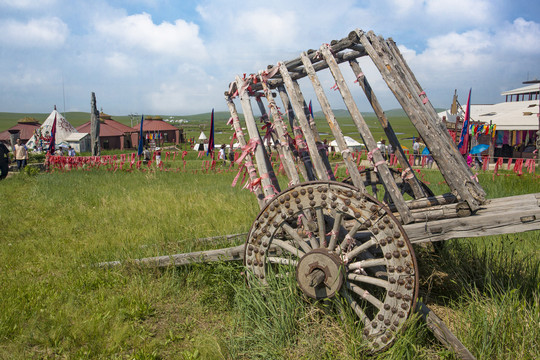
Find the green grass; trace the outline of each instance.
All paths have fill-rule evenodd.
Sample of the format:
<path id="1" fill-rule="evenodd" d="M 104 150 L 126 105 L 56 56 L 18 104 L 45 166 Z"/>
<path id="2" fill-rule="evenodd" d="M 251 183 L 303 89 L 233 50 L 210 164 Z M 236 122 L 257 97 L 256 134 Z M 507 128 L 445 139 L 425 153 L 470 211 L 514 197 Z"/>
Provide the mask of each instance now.
<path id="1" fill-rule="evenodd" d="M 254 198 L 248 191 L 230 187 L 235 172 L 201 173 L 201 160 L 191 153 L 187 157 L 187 172 L 115 172 L 103 170 L 60 172 L 13 176 L 0 183 L 0 226 L 2 233 L 0 240 L 0 359 L 51 358 L 128 359 L 368 359 L 356 319 L 338 304 L 312 303 L 305 300 L 292 280 L 276 283 L 264 290 L 247 287 L 239 263 L 218 263 L 161 270 L 144 269 L 131 264 L 108 269 L 92 266 L 98 262 L 130 259 L 224 247 L 242 243 L 242 239 L 198 242 L 193 239 L 248 231 L 259 210 Z M 479 359 L 536 359 L 540 342 L 540 316 L 539 293 L 540 275 L 539 231 L 527 233 L 448 241 L 440 254 L 426 248 L 417 248 L 421 277 L 421 296 Z M 382 359 L 453 359 L 453 355 L 435 340 L 422 321 L 411 319 L 409 326 L 393 347 L 376 357 Z M 490 198 L 538 191 L 538 180 L 528 176 L 499 176 L 493 181 L 489 172 L 478 176 Z M 437 170 L 424 170 L 422 174 L 437 194 L 448 190 Z M 179 157 L 170 168 L 182 167 Z"/>

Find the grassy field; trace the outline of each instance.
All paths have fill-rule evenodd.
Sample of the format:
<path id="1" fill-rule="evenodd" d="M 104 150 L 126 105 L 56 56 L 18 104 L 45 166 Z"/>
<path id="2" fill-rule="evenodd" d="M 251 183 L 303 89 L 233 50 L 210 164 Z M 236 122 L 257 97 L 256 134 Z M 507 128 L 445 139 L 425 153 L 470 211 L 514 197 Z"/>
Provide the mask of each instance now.
<path id="1" fill-rule="evenodd" d="M 259 211 L 253 196 L 246 190 L 230 187 L 235 172 L 193 173 L 202 163 L 191 153 L 188 157 L 188 172 L 115 172 L 103 170 L 44 173 L 35 176 L 17 175 L 0 182 L 0 228 L 2 232 L 0 239 L 0 359 L 80 359 L 368 359 L 355 316 L 339 316 L 338 306 L 305 301 L 293 280 L 278 282 L 265 289 L 247 288 L 239 263 L 217 263 L 162 270 L 145 269 L 129 264 L 107 269 L 92 266 L 98 262 L 130 259 L 224 247 L 242 243 L 242 239 L 233 240 L 194 241 L 198 238 L 246 232 Z M 478 359 L 537 359 L 540 343 L 540 272 L 539 231 L 527 233 L 448 241 L 440 254 L 422 246 L 416 248 L 421 274 L 421 297 L 448 325 Z M 405 332 L 391 349 L 375 358 L 383 359 L 454 359 L 453 355 L 438 343 L 422 322 L 412 318 Z M 478 175 L 490 198 L 538 191 L 538 180 L 530 176 L 501 176 L 492 181 L 491 173 Z M 448 190 L 436 170 L 423 170 L 423 177 L 437 194 Z M 182 167 L 179 158 L 166 165 L 173 168 Z"/>

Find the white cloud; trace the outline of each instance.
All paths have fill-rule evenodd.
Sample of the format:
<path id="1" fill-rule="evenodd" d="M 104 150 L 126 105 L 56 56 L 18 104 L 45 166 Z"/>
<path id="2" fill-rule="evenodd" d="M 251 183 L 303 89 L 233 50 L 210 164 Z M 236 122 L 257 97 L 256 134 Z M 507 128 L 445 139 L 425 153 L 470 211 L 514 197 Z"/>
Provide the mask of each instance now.
<path id="1" fill-rule="evenodd" d="M 68 26 L 59 18 L 54 17 L 50 18 L 32 19 L 27 22 L 21 22 L 13 20 L 7 20 L 0 22 L 0 32 L 2 35 L 0 38 L 0 43 L 20 48 L 46 48 L 50 47 L 54 48 L 61 47 L 64 43 L 69 34 Z"/>
<path id="2" fill-rule="evenodd" d="M 45 8 L 50 7 L 57 3 L 57 0 L 38 0 L 40 1 L 32 0 L 0 0 L 0 6 L 22 10 L 32 10 L 41 9 Z"/>
<path id="3" fill-rule="evenodd" d="M 429 0 L 425 2 L 427 15 L 432 18 L 433 21 L 445 24 L 454 23 L 467 23 L 472 27 L 487 23 L 493 20 L 493 4 L 486 0 Z"/>
<path id="4" fill-rule="evenodd" d="M 150 53 L 157 57 L 170 56 L 177 58 L 203 60 L 207 57 L 207 53 L 203 43 L 198 33 L 199 29 L 197 25 L 193 23 L 189 23 L 181 19 L 176 20 L 174 23 L 164 22 L 158 25 L 154 24 L 152 20 L 151 15 L 145 13 L 110 19 L 102 19 L 95 24 L 96 31 L 108 44 L 108 48 L 140 51 L 144 53 Z"/>
<path id="5" fill-rule="evenodd" d="M 517 18 L 513 23 L 506 26 L 498 33 L 497 38 L 498 43 L 508 51 L 515 51 L 524 54 L 539 54 L 540 52 L 539 42 L 540 36 L 540 24 L 532 21 L 527 21 L 522 18 Z"/>

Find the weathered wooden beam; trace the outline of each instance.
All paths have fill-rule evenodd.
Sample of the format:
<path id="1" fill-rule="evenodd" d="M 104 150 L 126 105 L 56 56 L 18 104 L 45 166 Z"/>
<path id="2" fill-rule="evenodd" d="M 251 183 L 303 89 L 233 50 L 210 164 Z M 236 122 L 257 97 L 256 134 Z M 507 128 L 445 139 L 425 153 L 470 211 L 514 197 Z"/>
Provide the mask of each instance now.
<path id="1" fill-rule="evenodd" d="M 419 96 L 415 98 L 420 106 L 419 109 L 425 112 L 428 118 L 438 126 L 439 133 L 442 137 L 441 141 L 446 142 L 451 153 L 451 154 L 455 159 L 462 171 L 470 177 L 473 176 L 472 171 L 456 147 L 452 146 L 454 143 L 445 125 L 434 108 L 426 95 L 424 95 L 424 99 L 421 100 Z M 381 43 L 386 46 L 387 51 L 389 52 L 399 67 L 401 72 L 406 80 L 406 84 L 410 90 L 417 94 L 425 93 L 393 40 L 390 39 L 386 41 L 382 40 Z M 475 188 L 474 192 L 482 194 L 485 199 L 486 193 L 477 181 L 472 183 Z"/>
<path id="2" fill-rule="evenodd" d="M 415 199 L 417 199 L 428 196 L 425 192 L 411 167 L 398 139 L 380 104 L 358 62 L 354 59 L 349 62 L 351 68 L 357 79 L 358 83 L 363 90 L 375 113 L 391 145 L 395 151 L 398 161 L 404 170 L 405 175 L 404 179 L 410 186 L 413 191 Z"/>
<path id="3" fill-rule="evenodd" d="M 322 141 L 315 121 L 310 112 L 298 82 L 294 79 L 293 84 L 300 101 L 302 102 L 305 116 L 308 121 L 309 126 L 317 147 L 317 150 L 326 171 L 329 180 L 335 181 L 335 177 L 329 161 L 327 151 Z"/>
<path id="4" fill-rule="evenodd" d="M 250 141 L 255 146 L 254 151 L 258 169 L 265 198 L 269 200 L 280 192 L 279 185 L 275 180 L 275 175 L 272 167 L 269 161 L 268 156 L 262 142 L 254 117 L 252 108 L 250 102 L 249 94 L 245 91 L 239 94 L 247 129 L 250 137 Z M 238 76 L 236 77 L 237 87 L 240 89 L 245 88 L 245 80 L 244 80 Z"/>
<path id="5" fill-rule="evenodd" d="M 363 192 L 367 192 L 357 167 L 352 157 L 352 155 L 347 145 L 343 134 L 331 108 L 331 106 L 324 92 L 324 90 L 312 65 L 305 52 L 301 54 L 304 65 L 315 91 L 317 98 L 335 139 L 349 173 L 352 181 L 355 186 Z"/>
<path id="6" fill-rule="evenodd" d="M 235 104 L 230 96 L 226 95 L 225 97 L 233 122 L 233 126 L 237 139 L 242 149 L 247 145 Z M 249 181 L 253 182 L 257 180 L 257 172 L 253 163 L 252 159 L 252 155 L 248 153 L 245 158 L 245 165 L 247 169 L 249 176 Z M 260 210 L 265 206 L 264 195 L 261 188 L 259 187 L 254 189 L 254 193 L 257 199 Z"/>
<path id="7" fill-rule="evenodd" d="M 326 61 L 339 89 L 340 93 L 351 116 L 371 155 L 372 155 L 375 168 L 379 173 L 386 189 L 399 211 L 402 220 L 405 224 L 413 221 L 410 211 L 406 205 L 402 194 L 397 186 L 385 160 L 380 152 L 368 126 L 358 108 L 347 85 L 336 61 L 327 45 L 322 45 L 321 51 Z"/>
<path id="8" fill-rule="evenodd" d="M 291 78 L 285 65 L 281 64 L 279 69 L 284 80 L 284 84 L 290 99 L 290 101 L 301 128 L 304 137 L 307 143 L 307 147 L 317 176 L 319 180 L 329 180 L 329 178 L 322 160 L 318 152 L 317 146 L 309 125 L 308 120 L 304 112 L 303 103 Z"/>
<path id="9" fill-rule="evenodd" d="M 290 150 L 287 137 L 286 126 L 282 119 L 282 118 L 278 111 L 277 106 L 262 76 L 260 76 L 262 86 L 264 91 L 265 91 L 268 104 L 273 120 L 274 128 L 279 138 L 279 144 L 277 145 L 280 149 L 280 158 L 290 182 L 290 185 L 296 185 L 300 183 L 300 178 L 294 162 L 294 156 Z"/>
<path id="10" fill-rule="evenodd" d="M 419 110 L 420 105 L 416 102 L 419 100 L 418 94 L 412 94 L 398 74 L 398 70 L 393 62 L 389 60 L 377 37 L 371 32 L 367 35 L 363 32 L 358 34 L 361 41 L 376 66 L 379 70 L 383 78 L 423 139 L 427 144 L 450 188 L 458 193 L 462 200 L 467 202 L 473 211 L 479 208 L 485 199 L 483 193 L 477 192 L 474 180 L 466 171 L 462 169 L 460 161 L 452 156 L 452 151 L 442 135 L 435 131 L 438 127 L 427 117 L 425 113 Z"/>
<path id="11" fill-rule="evenodd" d="M 457 238 L 486 236 L 525 232 L 529 231 L 540 230 L 540 207 L 538 204 L 540 197 L 540 193 L 534 194 L 522 195 L 520 200 L 512 197 L 496 199 L 492 199 L 490 203 L 477 210 L 475 214 L 471 216 L 418 223 L 404 225 L 404 228 L 411 242 L 416 243 L 442 241 Z"/>
<path id="12" fill-rule="evenodd" d="M 298 168 L 304 179 L 304 181 L 310 181 L 315 180 L 315 177 L 313 169 L 313 165 L 309 156 L 305 142 L 303 140 L 303 135 L 300 127 L 295 117 L 294 111 L 289 97 L 283 84 L 276 88 L 277 89 L 284 107 L 288 111 L 286 112 L 294 139 L 293 140 L 298 150 L 298 155 L 299 161 L 297 162 Z"/>
<path id="13" fill-rule="evenodd" d="M 422 302 L 420 300 L 417 304 L 416 311 L 421 314 L 422 317 L 426 323 L 427 327 L 431 330 L 436 338 L 448 349 L 454 352 L 459 359 L 468 360 L 475 360 L 476 358 L 472 354 L 459 340 L 450 330 L 442 320 Z"/>

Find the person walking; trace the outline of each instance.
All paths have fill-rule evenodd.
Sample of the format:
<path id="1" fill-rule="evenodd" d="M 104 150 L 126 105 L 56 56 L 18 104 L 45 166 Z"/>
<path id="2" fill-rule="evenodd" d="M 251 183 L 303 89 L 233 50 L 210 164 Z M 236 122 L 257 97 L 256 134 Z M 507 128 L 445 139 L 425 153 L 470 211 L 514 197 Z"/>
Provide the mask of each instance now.
<path id="1" fill-rule="evenodd" d="M 9 154 L 9 150 L 5 144 L 1 142 L 0 143 L 0 180 L 2 180 L 6 178 L 8 174 L 9 170 L 10 159 Z"/>
<path id="2" fill-rule="evenodd" d="M 28 156 L 28 152 L 26 148 L 21 142 L 20 137 L 18 140 L 17 138 L 14 148 L 15 159 L 17 164 L 18 171 L 21 171 L 27 164 Z"/>

